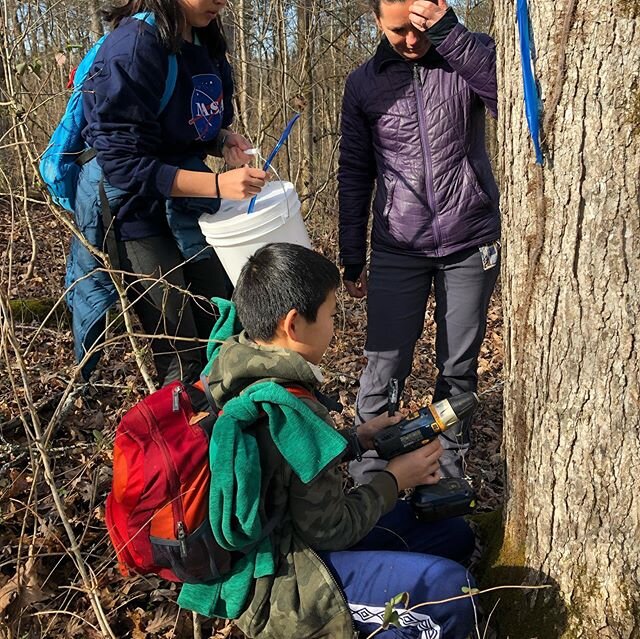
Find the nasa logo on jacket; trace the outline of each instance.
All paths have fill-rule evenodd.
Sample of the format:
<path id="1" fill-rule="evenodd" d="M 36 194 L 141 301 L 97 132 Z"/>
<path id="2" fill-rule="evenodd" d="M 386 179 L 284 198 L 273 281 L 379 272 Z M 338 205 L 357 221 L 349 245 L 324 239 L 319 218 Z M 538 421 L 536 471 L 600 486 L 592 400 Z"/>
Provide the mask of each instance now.
<path id="1" fill-rule="evenodd" d="M 191 99 L 191 111 L 192 117 L 189 123 L 195 126 L 198 135 L 197 140 L 206 141 L 216 138 L 221 126 L 222 115 L 224 110 L 222 84 L 221 80 L 216 74 L 202 74 L 193 76 L 193 83 L 194 87 Z"/>

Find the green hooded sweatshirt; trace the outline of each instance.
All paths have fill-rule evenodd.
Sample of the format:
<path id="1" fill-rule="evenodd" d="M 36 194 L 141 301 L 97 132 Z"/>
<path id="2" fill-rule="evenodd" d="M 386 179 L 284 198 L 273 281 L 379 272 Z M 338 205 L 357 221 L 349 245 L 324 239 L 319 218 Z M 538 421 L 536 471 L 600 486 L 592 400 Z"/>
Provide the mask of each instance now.
<path id="1" fill-rule="evenodd" d="M 263 560 L 243 567 L 249 578 L 249 590 L 235 598 L 232 605 L 241 604 L 242 613 L 235 619 L 238 626 L 247 636 L 265 639 L 302 638 L 351 639 L 355 633 L 350 613 L 343 595 L 331 574 L 315 551 L 345 550 L 363 538 L 374 526 L 379 518 L 394 507 L 397 497 L 397 483 L 389 473 L 379 473 L 372 482 L 345 493 L 340 465 L 343 455 L 333 459 L 311 478 L 300 478 L 285 459 L 272 437 L 267 416 L 257 420 L 248 431 L 256 439 L 261 471 L 259 515 L 263 522 L 274 519 L 278 522 L 269 537 L 271 564 L 264 560 L 264 546 L 258 550 Z M 225 341 L 210 369 L 208 380 L 215 401 L 222 408 L 248 387 L 262 381 L 273 381 L 285 386 L 297 385 L 311 391 L 319 384 L 316 374 L 306 360 L 295 352 L 275 347 L 258 346 L 243 334 Z M 220 615 L 221 607 L 221 589 L 208 586 L 183 586 L 179 601 L 180 605 L 208 616 Z M 333 425 L 327 410 L 316 400 L 303 399 L 304 403 L 322 420 Z M 233 471 L 251 473 L 252 469 L 237 463 Z"/>

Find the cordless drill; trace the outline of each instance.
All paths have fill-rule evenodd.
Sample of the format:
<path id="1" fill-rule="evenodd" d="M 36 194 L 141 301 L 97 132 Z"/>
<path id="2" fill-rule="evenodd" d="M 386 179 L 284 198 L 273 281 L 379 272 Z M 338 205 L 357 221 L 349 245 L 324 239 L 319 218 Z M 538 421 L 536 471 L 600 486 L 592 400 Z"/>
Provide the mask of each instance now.
<path id="1" fill-rule="evenodd" d="M 473 392 L 466 392 L 421 408 L 418 412 L 379 432 L 374 439 L 375 448 L 381 458 L 389 460 L 399 455 L 413 451 L 433 440 L 440 434 L 464 419 L 472 415 L 479 403 L 478 396 Z M 468 482 L 458 478 L 444 478 L 434 485 L 422 485 L 415 488 L 411 498 L 411 503 L 415 516 L 422 521 L 433 521 L 471 513 L 475 507 L 475 495 Z M 397 407 L 398 395 L 398 380 L 392 379 L 389 385 L 389 415 L 393 415 Z"/>

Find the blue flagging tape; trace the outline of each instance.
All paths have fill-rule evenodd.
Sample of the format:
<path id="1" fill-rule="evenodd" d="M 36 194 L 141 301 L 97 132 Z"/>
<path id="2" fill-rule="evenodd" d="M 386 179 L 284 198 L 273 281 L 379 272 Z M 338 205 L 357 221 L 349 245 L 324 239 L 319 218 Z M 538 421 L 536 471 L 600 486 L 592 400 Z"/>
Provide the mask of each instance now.
<path id="1" fill-rule="evenodd" d="M 531 28 L 527 0 L 517 0 L 517 20 L 520 43 L 521 61 L 524 91 L 525 109 L 528 124 L 536 155 L 536 163 L 543 164 L 543 156 L 540 143 L 540 102 L 534 73 L 531 40 Z"/>

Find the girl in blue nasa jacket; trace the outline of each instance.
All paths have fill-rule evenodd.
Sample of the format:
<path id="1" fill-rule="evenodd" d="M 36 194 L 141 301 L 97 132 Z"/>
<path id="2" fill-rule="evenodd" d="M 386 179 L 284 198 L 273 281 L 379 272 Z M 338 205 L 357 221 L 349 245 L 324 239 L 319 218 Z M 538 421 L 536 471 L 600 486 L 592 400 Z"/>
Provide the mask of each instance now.
<path id="1" fill-rule="evenodd" d="M 226 277 L 213 249 L 207 246 L 196 221 L 201 213 L 218 211 L 221 199 L 248 199 L 259 192 L 268 178 L 263 170 L 242 166 L 253 159 L 243 152 L 251 146 L 245 138 L 228 130 L 233 118 L 233 80 L 219 18 L 227 0 L 130 0 L 125 5 L 105 10 L 104 17 L 114 28 L 100 48 L 83 87 L 83 109 L 87 124 L 83 134 L 91 158 L 82 166 L 78 182 L 75 213 L 78 227 L 95 245 L 103 245 L 102 219 L 105 210 L 115 232 L 116 266 L 124 272 L 128 298 L 140 320 L 145 333 L 149 335 L 160 386 L 176 379 L 196 380 L 205 362 L 204 346 L 193 342 L 193 338 L 207 339 L 214 321 L 210 297 L 226 297 Z M 106 310 L 118 299 L 109 273 L 95 270 L 98 262 L 74 239 L 67 271 L 68 299 L 73 315 L 76 352 L 86 378 L 99 358 L 89 350 L 104 338 Z M 231 170 L 214 175 L 203 162 L 207 154 L 222 156 Z M 175 83 L 169 82 L 171 56 L 175 56 Z M 134 19 L 141 12 L 150 12 L 152 20 Z M 171 91 L 167 105 L 161 108 L 165 90 Z"/>

